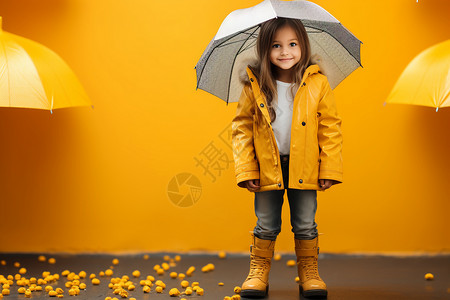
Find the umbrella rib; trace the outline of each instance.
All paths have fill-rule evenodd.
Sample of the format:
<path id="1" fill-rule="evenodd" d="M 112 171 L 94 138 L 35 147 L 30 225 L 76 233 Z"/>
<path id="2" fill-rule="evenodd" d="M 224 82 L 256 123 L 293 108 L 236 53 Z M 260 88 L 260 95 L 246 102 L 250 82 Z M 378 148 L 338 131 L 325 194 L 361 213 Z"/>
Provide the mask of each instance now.
<path id="1" fill-rule="evenodd" d="M 222 44 L 221 44 L 215 48 L 219 48 L 230 45 L 241 42 L 244 40 L 247 41 L 248 39 L 248 37 L 245 39 L 235 41 L 225 44 L 226 43 Z M 258 37 L 253 35 L 254 34 L 249 34 L 249 36 L 254 36 L 255 39 Z M 244 32 L 242 32 L 242 34 L 247 34 Z"/>
<path id="2" fill-rule="evenodd" d="M 325 32 L 340 44 L 350 55 L 351 56 L 356 60 L 361 67 L 362 67 L 361 63 L 358 60 L 344 45 L 329 32 L 327 30 L 315 27 L 308 24 L 307 27 L 308 27 L 319 30 L 319 31 L 324 32 Z M 340 22 L 339 24 L 345 29 L 346 29 Z M 360 43 L 362 42 L 358 40 Z"/>
<path id="3" fill-rule="evenodd" d="M 233 38 L 242 33 L 246 33 L 244 31 L 240 31 L 242 32 L 239 32 L 230 36 L 227 38 L 222 42 L 220 44 L 213 48 L 211 52 L 210 52 L 203 65 L 205 65 L 204 66 L 201 71 L 199 77 L 198 75 L 197 86 L 196 88 L 198 89 L 199 84 L 203 74 L 203 72 L 206 66 L 208 61 L 212 54 L 215 50 L 226 42 Z M 249 30 L 250 29 L 246 29 L 245 31 Z M 259 26 L 258 24 L 257 29 Z"/>
<path id="4" fill-rule="evenodd" d="M 231 79 L 234 67 L 234 65 L 237 55 L 242 52 L 240 52 L 242 48 L 251 36 L 259 29 L 260 25 L 257 25 L 255 29 L 247 38 L 241 46 L 238 51 L 234 58 L 232 63 L 231 66 L 231 70 L 228 84 L 227 93 L 227 105 L 229 101 L 229 96 L 231 83 Z"/>

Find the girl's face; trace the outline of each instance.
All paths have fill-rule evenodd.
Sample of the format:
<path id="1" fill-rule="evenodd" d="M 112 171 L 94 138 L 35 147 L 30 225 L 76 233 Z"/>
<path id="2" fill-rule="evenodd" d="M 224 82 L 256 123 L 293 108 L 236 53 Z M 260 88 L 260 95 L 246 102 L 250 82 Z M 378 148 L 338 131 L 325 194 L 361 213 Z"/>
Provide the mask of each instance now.
<path id="1" fill-rule="evenodd" d="M 270 60 L 273 65 L 282 70 L 289 70 L 300 61 L 301 55 L 301 50 L 299 44 L 298 38 L 294 30 L 289 26 L 285 26 L 280 28 L 275 32 L 271 47 L 270 54 Z"/>

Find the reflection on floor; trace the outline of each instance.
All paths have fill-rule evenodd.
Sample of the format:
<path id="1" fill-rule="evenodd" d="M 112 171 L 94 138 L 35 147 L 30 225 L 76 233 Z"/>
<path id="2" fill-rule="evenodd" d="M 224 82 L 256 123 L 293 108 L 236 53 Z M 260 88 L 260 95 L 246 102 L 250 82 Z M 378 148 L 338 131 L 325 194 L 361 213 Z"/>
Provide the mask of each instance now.
<path id="1" fill-rule="evenodd" d="M 174 259 L 177 253 L 150 253 L 148 260 L 142 255 L 63 255 L 45 256 L 55 258 L 57 263 L 40 262 L 36 254 L 18 254 L 0 253 L 0 258 L 6 265 L 0 264 L 0 274 L 6 278 L 10 275 L 15 276 L 23 266 L 27 272 L 22 276 L 28 279 L 32 277 L 41 278 L 44 271 L 61 274 L 65 269 L 77 274 L 81 271 L 87 272 L 87 278 L 79 280 L 86 283 L 86 290 L 81 290 L 76 299 L 104 299 L 109 296 L 121 299 L 120 295 L 115 295 L 108 285 L 112 278 L 128 275 L 136 287 L 134 291 L 128 291 L 128 298 L 145 299 L 173 299 L 169 294 L 170 289 L 176 288 L 182 293 L 185 289 L 180 286 L 181 278 L 170 278 L 170 272 L 185 273 L 191 265 L 196 268 L 192 275 L 185 278 L 191 284 L 196 281 L 204 291 L 204 295 L 200 296 L 194 291 L 192 295 L 179 295 L 178 299 L 184 298 L 189 299 L 222 300 L 226 296 L 231 296 L 235 294 L 233 290 L 235 286 L 240 286 L 248 273 L 249 263 L 249 255 L 228 254 L 226 258 L 221 259 L 217 255 L 179 254 L 181 258 L 178 262 Z M 396 258 L 398 257 L 327 255 L 320 254 L 319 263 L 320 274 L 327 284 L 329 292 L 328 299 L 363 300 L 378 299 L 450 299 L 450 256 L 420 257 Z M 273 261 L 270 279 L 269 300 L 290 300 L 299 299 L 298 286 L 295 281 L 296 268 L 287 266 L 286 261 L 296 258 L 292 255 L 284 255 L 280 261 Z M 144 293 L 140 281 L 147 279 L 148 274 L 164 282 L 166 286 L 162 293 L 157 293 L 154 284 L 149 293 Z M 45 285 L 51 285 L 55 291 L 57 287 L 64 289 L 64 298 L 69 297 L 69 288 L 66 287 L 67 277 L 61 275 L 59 280 Z M 14 279 L 14 283 L 10 288 L 10 294 L 2 299 L 24 299 L 25 295 L 17 293 L 19 287 Z M 49 295 L 44 291 L 32 291 L 31 299 L 48 299 Z M 165 262 L 171 267 L 160 276 L 153 268 L 157 264 L 161 266 Z M 93 272 L 100 281 L 100 285 L 93 285 L 89 277 Z M 214 264 L 214 270 L 202 273 L 202 267 L 210 263 Z M 112 267 L 113 276 L 100 276 L 99 273 Z M 434 279 L 430 281 L 424 279 L 425 273 L 433 273 Z M 140 270 L 140 276 L 136 278 L 131 273 L 136 270 Z M 111 261 L 118 257 L 119 263 L 115 266 Z M 19 262 L 21 267 L 15 267 L 13 262 Z M 223 282 L 223 286 L 218 286 L 219 282 Z M 0 282 L 4 281 L 0 275 Z"/>

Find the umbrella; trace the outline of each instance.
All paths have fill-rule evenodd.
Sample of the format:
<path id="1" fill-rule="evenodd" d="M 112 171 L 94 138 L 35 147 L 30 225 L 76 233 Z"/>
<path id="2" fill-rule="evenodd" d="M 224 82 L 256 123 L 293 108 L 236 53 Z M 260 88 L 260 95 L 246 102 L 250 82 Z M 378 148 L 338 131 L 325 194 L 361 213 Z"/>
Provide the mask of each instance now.
<path id="1" fill-rule="evenodd" d="M 265 0 L 257 5 L 249 8 L 234 11 L 226 17 L 212 41 L 207 46 L 196 66 L 197 80 L 197 87 L 219 97 L 227 102 L 237 102 L 243 86 L 239 79 L 239 71 L 256 58 L 256 40 L 261 23 L 277 17 L 293 18 L 300 19 L 305 27 L 310 41 L 312 57 L 319 66 L 321 70 L 328 78 L 331 88 L 335 87 L 352 72 L 361 65 L 360 54 L 360 46 L 361 42 L 334 17 L 318 5 L 308 1 L 291 1 Z"/>
<path id="2" fill-rule="evenodd" d="M 439 108 L 450 106 L 450 39 L 431 47 L 423 51 L 410 62 L 399 78 L 385 103 L 395 103 L 419 105 L 433 107 L 438 111 Z"/>
<path id="3" fill-rule="evenodd" d="M 67 64 L 53 51 L 38 43 L 22 37 L 1 30 L 1 16 L 0 18 L 0 106 L 5 107 L 15 107 L 30 108 L 52 110 L 58 108 L 78 106 L 91 106 L 91 103 L 82 86 L 76 76 Z"/>

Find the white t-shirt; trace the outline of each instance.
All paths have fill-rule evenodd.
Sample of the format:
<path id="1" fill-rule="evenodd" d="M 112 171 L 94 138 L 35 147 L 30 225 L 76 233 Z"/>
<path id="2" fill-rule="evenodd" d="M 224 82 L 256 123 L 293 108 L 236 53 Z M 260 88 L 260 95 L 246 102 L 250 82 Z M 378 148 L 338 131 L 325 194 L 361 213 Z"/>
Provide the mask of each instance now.
<path id="1" fill-rule="evenodd" d="M 290 141 L 291 129 L 293 110 L 293 98 L 291 92 L 291 87 L 294 83 L 287 83 L 276 80 L 277 86 L 278 101 L 274 106 L 276 117 L 275 121 L 272 124 L 272 126 L 280 155 L 288 155 L 290 151 Z"/>

